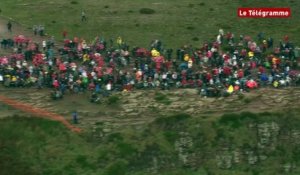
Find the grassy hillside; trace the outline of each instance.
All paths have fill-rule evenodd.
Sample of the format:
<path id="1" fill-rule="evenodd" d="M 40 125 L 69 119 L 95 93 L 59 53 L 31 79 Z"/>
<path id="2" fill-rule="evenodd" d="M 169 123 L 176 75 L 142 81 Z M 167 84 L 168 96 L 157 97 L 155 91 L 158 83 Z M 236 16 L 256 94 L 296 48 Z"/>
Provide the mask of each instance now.
<path id="1" fill-rule="evenodd" d="M 86 144 L 84 139 L 66 130 L 62 125 L 52 121 L 44 120 L 33 118 L 28 118 L 14 117 L 12 118 L 5 118 L 0 121 L 0 126 L 1 130 L 0 135 L 0 162 L 1 166 L 0 173 L 1 175 L 22 174 L 29 174 L 33 175 L 44 174 L 92 174 L 93 168 L 89 161 L 93 158 L 90 145 Z"/>
<path id="2" fill-rule="evenodd" d="M 241 34 L 248 35 L 255 37 L 259 32 L 263 32 L 268 36 L 274 37 L 276 41 L 282 38 L 283 35 L 288 34 L 295 41 L 299 43 L 299 38 L 296 33 L 300 30 L 300 25 L 298 21 L 300 14 L 297 12 L 300 6 L 300 1 L 292 0 L 269 0 L 265 1 L 257 0 L 248 1 L 234 0 L 216 0 L 212 1 L 198 0 L 167 0 L 161 1 L 147 0 L 125 0 L 121 1 L 111 0 L 63 0 L 1 0 L 1 16 L 11 17 L 14 20 L 21 23 L 30 28 L 34 25 L 43 24 L 46 28 L 46 32 L 50 35 L 55 35 L 57 39 L 61 39 L 62 31 L 67 30 L 70 36 L 81 36 L 91 41 L 95 36 L 103 36 L 107 39 L 113 38 L 114 40 L 119 35 L 123 37 L 125 41 L 131 45 L 148 46 L 151 40 L 156 39 L 161 39 L 167 47 L 179 47 L 185 44 L 190 44 L 197 46 L 205 41 L 215 37 L 220 27 L 227 31 L 231 31 L 235 33 L 237 37 Z M 291 7 L 292 11 L 292 17 L 288 19 L 242 19 L 237 17 L 237 7 Z M 139 11 L 144 8 L 148 8 L 154 10 L 154 14 L 143 14 Z M 83 9 L 86 13 L 88 18 L 87 22 L 81 22 L 81 12 Z"/>
<path id="3" fill-rule="evenodd" d="M 107 132 L 104 125 L 100 122 L 95 126 L 81 135 L 73 134 L 56 122 L 39 119 L 15 117 L 0 120 L 0 150 L 1 175 L 12 174 L 70 174 L 74 175 L 78 174 L 129 175 L 154 174 L 177 175 L 204 174 L 235 174 L 256 175 L 261 174 L 265 175 L 284 174 L 299 174 L 300 152 L 299 148 L 300 130 L 298 111 L 291 111 L 280 114 L 265 113 L 255 114 L 246 112 L 239 114 L 226 114 L 212 121 L 208 117 L 194 118 L 186 114 L 180 114 L 164 117 L 159 117 L 152 123 L 139 129 L 128 128 L 113 132 Z"/>

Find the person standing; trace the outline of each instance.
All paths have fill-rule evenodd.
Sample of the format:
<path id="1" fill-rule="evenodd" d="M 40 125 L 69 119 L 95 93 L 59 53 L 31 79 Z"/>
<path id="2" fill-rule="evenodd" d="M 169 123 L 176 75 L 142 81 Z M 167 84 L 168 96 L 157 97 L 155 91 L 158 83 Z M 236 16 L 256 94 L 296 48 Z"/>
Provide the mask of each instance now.
<path id="1" fill-rule="evenodd" d="M 33 28 L 34 35 L 37 35 L 38 31 L 38 26 L 36 25 L 34 25 Z"/>
<path id="2" fill-rule="evenodd" d="M 10 20 L 7 24 L 7 28 L 9 32 L 12 32 L 12 24 Z"/>
<path id="3" fill-rule="evenodd" d="M 67 35 L 67 31 L 65 30 L 64 29 L 62 34 L 64 39 L 66 39 Z"/>
<path id="4" fill-rule="evenodd" d="M 81 20 L 82 22 L 87 20 L 87 19 L 86 15 L 84 11 L 82 11 L 81 14 Z"/>
<path id="5" fill-rule="evenodd" d="M 39 34 L 40 36 L 44 36 L 45 27 L 42 25 L 40 25 L 39 28 Z"/>
<path id="6" fill-rule="evenodd" d="M 72 114 L 73 123 L 76 124 L 78 124 L 78 115 L 76 111 L 75 110 Z"/>
<path id="7" fill-rule="evenodd" d="M 47 44 L 45 40 L 42 41 L 43 52 L 47 51 L 46 50 Z"/>

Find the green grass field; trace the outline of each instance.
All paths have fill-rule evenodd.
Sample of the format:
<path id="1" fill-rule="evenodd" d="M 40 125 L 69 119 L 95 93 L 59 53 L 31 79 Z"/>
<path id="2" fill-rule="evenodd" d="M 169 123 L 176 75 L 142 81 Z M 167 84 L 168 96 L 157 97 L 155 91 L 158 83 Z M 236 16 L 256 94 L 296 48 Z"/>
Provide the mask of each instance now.
<path id="1" fill-rule="evenodd" d="M 285 34 L 289 35 L 292 41 L 299 43 L 298 33 L 300 29 L 298 8 L 300 7 L 300 1 L 294 0 L 269 0 L 265 1 L 257 0 L 248 1 L 234 0 L 216 0 L 212 1 L 198 0 L 188 0 L 184 1 L 174 0 L 155 1 L 151 0 L 125 0 L 121 1 L 109 0 L 88 0 L 84 1 L 78 0 L 1 0 L 1 15 L 12 18 L 14 20 L 21 23 L 30 28 L 34 25 L 43 24 L 46 28 L 46 32 L 50 35 L 54 35 L 58 39 L 62 39 L 62 30 L 67 30 L 70 37 L 79 36 L 91 41 L 96 36 L 102 36 L 107 39 L 113 38 L 114 42 L 116 37 L 121 36 L 131 46 L 141 46 L 148 47 L 151 40 L 158 39 L 162 40 L 166 48 L 178 48 L 185 44 L 191 44 L 197 47 L 205 41 L 214 38 L 220 28 L 224 28 L 225 32 L 230 31 L 234 32 L 236 37 L 242 34 L 251 36 L 255 38 L 259 32 L 264 32 L 267 37 L 272 36 L 277 41 L 282 38 Z M 237 7 L 291 7 L 292 11 L 292 17 L 287 19 L 242 19 L 237 17 Z M 139 10 L 143 8 L 149 8 L 154 10 L 155 14 L 141 14 Z M 88 22 L 81 22 L 81 12 L 83 9 L 86 13 L 88 18 Z"/>
<path id="2" fill-rule="evenodd" d="M 135 175 L 152 174 L 175 175 L 193 175 L 224 174 L 248 175 L 259 174 L 264 175 L 285 174 L 291 174 L 295 175 L 300 173 L 299 164 L 299 157 L 300 153 L 299 146 L 300 129 L 298 112 L 291 112 L 277 114 L 267 113 L 255 114 L 247 112 L 240 114 L 226 114 L 213 121 L 202 118 L 193 118 L 186 114 L 179 114 L 171 116 L 157 118 L 154 122 L 138 130 L 131 128 L 123 129 L 110 133 L 104 132 L 102 123 L 98 123 L 97 127 L 78 135 L 71 132 L 56 122 L 33 118 L 13 117 L 0 120 L 0 153 L 1 175 L 20 174 L 43 175 L 54 174 L 87 175 Z M 291 165 L 290 168 L 285 169 L 285 165 Z"/>

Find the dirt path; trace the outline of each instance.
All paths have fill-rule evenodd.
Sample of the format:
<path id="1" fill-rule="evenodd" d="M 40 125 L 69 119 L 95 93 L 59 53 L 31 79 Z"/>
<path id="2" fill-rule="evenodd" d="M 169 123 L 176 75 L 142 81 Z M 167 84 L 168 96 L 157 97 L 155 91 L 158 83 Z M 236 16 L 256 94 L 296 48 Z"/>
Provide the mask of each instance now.
<path id="1" fill-rule="evenodd" d="M 81 129 L 72 125 L 62 116 L 54 113 L 47 110 L 31 106 L 31 105 L 9 98 L 0 93 L 0 101 L 14 108 L 31 114 L 37 117 L 41 117 L 53 120 L 58 121 L 65 125 L 66 127 L 75 132 L 79 132 L 82 130 Z M 37 36 L 33 34 L 33 32 L 21 24 L 17 22 L 2 16 L 0 16 L 0 41 L 3 38 L 7 39 L 8 38 L 12 38 L 15 36 L 19 35 L 23 35 L 27 37 L 29 37 L 35 42 L 40 43 L 44 40 L 47 39 L 47 36 L 43 37 Z M 2 49 L 0 46 L 0 56 L 9 54 L 13 51 L 10 49 Z M 8 32 L 7 25 L 8 21 L 12 21 L 12 32 Z"/>
<path id="2" fill-rule="evenodd" d="M 34 35 L 33 30 L 30 28 L 33 26 L 27 26 L 23 25 L 16 21 L 15 21 L 3 16 L 0 16 L 0 40 L 1 42 L 2 38 L 8 39 L 9 38 L 14 38 L 14 36 L 23 35 L 32 39 L 32 41 L 37 43 L 41 44 L 43 40 L 48 40 L 50 36 L 44 36 L 42 37 L 38 35 Z M 13 51 L 10 49 L 2 49 L 0 46 L 0 56 L 6 55 L 11 53 Z M 12 32 L 9 32 L 7 28 L 7 24 L 9 20 L 10 21 L 12 22 Z M 60 44 L 57 40 L 56 43 L 58 45 Z"/>
<path id="3" fill-rule="evenodd" d="M 31 26 L 25 26 L 21 24 L 20 23 L 3 16 L 0 16 L 0 39 L 3 38 L 11 38 L 18 35 L 26 35 L 24 36 L 29 37 L 35 42 L 41 42 L 42 40 L 47 39 L 47 36 L 43 37 L 37 36 L 39 35 L 34 35 L 33 31 L 31 30 Z M 7 29 L 7 25 L 8 21 L 11 21 L 12 25 L 12 32 L 9 32 Z"/>
<path id="4" fill-rule="evenodd" d="M 115 93 L 121 98 L 118 108 L 108 105 L 104 103 L 100 104 L 92 104 L 88 101 L 89 97 L 89 93 L 79 94 L 73 94 L 67 93 L 62 100 L 55 101 L 51 100 L 47 89 L 37 90 L 33 88 L 0 88 L 0 94 L 7 97 L 40 109 L 44 109 L 63 116 L 70 116 L 73 110 L 77 110 L 81 119 L 80 126 L 82 128 L 89 127 L 91 123 L 104 122 L 109 122 L 118 125 L 131 125 L 150 122 L 158 116 L 172 114 L 182 112 L 190 114 L 194 116 L 219 116 L 225 113 L 240 112 L 244 111 L 257 112 L 275 111 L 285 109 L 294 108 L 300 104 L 300 88 L 286 88 L 280 89 L 268 88 L 264 88 L 252 91 L 241 96 L 237 95 L 233 95 L 227 98 L 203 98 L 197 95 L 197 90 L 193 89 L 183 89 L 168 91 L 162 91 L 161 93 L 165 94 L 172 104 L 167 105 L 155 100 L 155 91 L 151 90 L 144 91 L 138 90 L 128 93 Z M 8 113 L 2 117 L 13 115 L 12 110 L 4 108 L 3 114 Z M 149 98 L 145 98 L 146 94 Z"/>
<path id="5" fill-rule="evenodd" d="M 0 101 L 19 110 L 29 113 L 37 117 L 45 118 L 56 121 L 60 122 L 68 128 L 74 132 L 81 132 L 81 129 L 72 125 L 62 116 L 48 111 L 44 109 L 37 108 L 27 104 L 11 99 L 4 96 L 0 95 Z"/>

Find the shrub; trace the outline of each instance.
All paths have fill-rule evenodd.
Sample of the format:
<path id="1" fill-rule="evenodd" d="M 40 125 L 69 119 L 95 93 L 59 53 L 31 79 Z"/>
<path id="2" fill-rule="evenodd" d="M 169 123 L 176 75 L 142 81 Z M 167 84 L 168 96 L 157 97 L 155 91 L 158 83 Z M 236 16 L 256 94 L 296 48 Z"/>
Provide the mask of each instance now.
<path id="1" fill-rule="evenodd" d="M 112 105 L 113 104 L 117 104 L 120 100 L 120 98 L 118 96 L 114 95 L 109 97 L 108 96 L 107 103 L 107 104 Z"/>
<path id="2" fill-rule="evenodd" d="M 166 131 L 162 134 L 164 134 L 164 136 L 166 139 L 167 140 L 171 143 L 175 143 L 176 139 L 180 136 L 178 136 L 178 132 L 170 131 Z"/>
<path id="3" fill-rule="evenodd" d="M 225 92 L 223 95 L 223 97 L 229 97 L 230 95 L 230 93 Z"/>
<path id="4" fill-rule="evenodd" d="M 235 128 L 239 128 L 241 125 L 240 119 L 240 115 L 232 113 L 228 114 L 226 114 L 222 115 L 220 119 L 219 120 L 219 124 L 229 125 L 230 127 Z"/>
<path id="5" fill-rule="evenodd" d="M 76 5 L 74 4 L 78 4 L 78 2 L 73 0 L 69 3 Z"/>
<path id="6" fill-rule="evenodd" d="M 156 93 L 154 98 L 156 102 L 158 102 L 166 105 L 170 105 L 172 103 L 168 97 L 164 94 L 160 93 Z"/>
<path id="7" fill-rule="evenodd" d="M 252 120 L 256 121 L 258 118 L 256 114 L 249 112 L 242 112 L 240 115 L 240 120 L 243 121 L 248 120 Z"/>
<path id="8" fill-rule="evenodd" d="M 87 162 L 87 157 L 84 155 L 78 155 L 76 158 L 76 163 L 82 166 L 83 167 L 88 167 L 89 165 L 88 160 Z"/>
<path id="9" fill-rule="evenodd" d="M 115 142 L 122 141 L 124 140 L 123 135 L 122 137 L 121 133 L 117 132 L 118 133 L 113 133 L 109 135 L 108 134 L 107 141 L 111 142 Z"/>
<path id="10" fill-rule="evenodd" d="M 199 41 L 199 38 L 197 37 L 193 37 L 192 40 L 195 41 Z"/>
<path id="11" fill-rule="evenodd" d="M 189 30 L 194 30 L 196 28 L 192 26 L 188 26 L 188 27 L 185 28 Z"/>
<path id="12" fill-rule="evenodd" d="M 156 93 L 154 99 L 157 101 L 161 101 L 166 99 L 167 98 L 166 95 L 165 95 L 161 93 Z"/>
<path id="13" fill-rule="evenodd" d="M 141 8 L 139 12 L 142 14 L 154 14 L 155 12 L 155 10 L 148 8 Z"/>
<path id="14" fill-rule="evenodd" d="M 121 142 L 117 144 L 117 149 L 120 156 L 124 158 L 127 157 L 127 158 L 131 157 L 135 154 L 136 150 L 133 145 L 129 144 L 130 143 Z"/>
<path id="15" fill-rule="evenodd" d="M 249 98 L 245 98 L 244 97 L 243 102 L 247 104 L 251 102 L 252 100 Z"/>
<path id="16" fill-rule="evenodd" d="M 157 124 L 162 127 L 166 128 L 175 127 L 177 125 L 182 125 L 182 123 L 191 117 L 189 114 L 181 113 L 179 114 L 173 115 L 166 117 L 160 117 L 155 120 L 154 123 Z"/>
<path id="17" fill-rule="evenodd" d="M 105 170 L 104 175 L 125 175 L 127 170 L 127 166 L 128 162 L 124 160 L 119 160 L 115 161 L 115 162 L 108 165 Z"/>
<path id="18" fill-rule="evenodd" d="M 243 100 L 245 97 L 245 95 L 243 94 L 238 94 L 238 98 L 239 100 Z"/>

